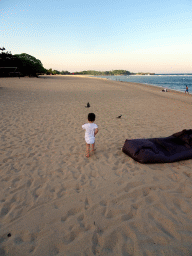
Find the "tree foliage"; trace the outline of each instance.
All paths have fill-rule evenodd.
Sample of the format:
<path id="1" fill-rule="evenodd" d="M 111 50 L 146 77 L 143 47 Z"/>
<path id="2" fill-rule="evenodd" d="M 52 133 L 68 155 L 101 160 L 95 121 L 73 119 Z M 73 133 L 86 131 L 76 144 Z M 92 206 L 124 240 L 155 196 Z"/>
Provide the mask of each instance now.
<path id="1" fill-rule="evenodd" d="M 20 72 L 24 75 L 32 76 L 36 76 L 40 73 L 45 73 L 46 71 L 43 66 L 41 62 L 41 61 L 30 55 L 25 53 L 21 53 L 23 54 L 19 54 L 13 55 L 17 58 Z"/>
<path id="2" fill-rule="evenodd" d="M 47 70 L 46 69 L 46 74 L 49 75 L 59 75 L 57 74 L 63 75 L 67 75 L 72 74 L 70 72 L 66 71 L 61 71 L 61 72 L 57 70 L 52 70 L 52 68 L 51 68 Z"/>
<path id="3" fill-rule="evenodd" d="M 12 59 L 13 61 L 14 59 L 11 53 L 12 52 L 3 52 L 6 50 L 3 46 L 3 48 L 0 48 L 1 53 L 0 54 L 0 66 L 2 67 L 7 65 L 9 67 L 11 63 Z"/>
<path id="4" fill-rule="evenodd" d="M 104 71 L 87 70 L 84 71 L 71 73 L 67 71 L 61 71 L 61 72 L 57 70 L 52 70 L 52 68 L 51 68 L 46 71 L 47 76 L 48 75 L 54 75 L 58 74 L 65 75 L 69 74 L 78 75 L 88 75 L 99 76 L 120 75 L 127 75 L 134 74 L 130 72 L 125 70 L 120 70 Z"/>
<path id="5" fill-rule="evenodd" d="M 4 52 L 5 50 L 4 46 L 3 48 L 0 48 L 1 53 L 0 54 L 0 76 L 10 76 L 11 73 L 18 74 L 25 76 L 36 76 L 41 73 L 45 73 L 46 71 L 43 66 L 41 62 L 41 61 L 30 55 L 25 53 L 12 55 L 11 52 Z M 15 71 L 16 69 L 17 73 Z M 10 72 L 13 71 L 15 72 Z"/>
<path id="6" fill-rule="evenodd" d="M 12 52 L 5 52 L 6 49 L 3 47 L 4 48 L 0 48 L 1 53 L 0 54 L 0 75 L 1 77 L 5 76 L 9 76 L 10 72 L 12 72 L 16 70 L 17 68 L 17 61 L 16 57 L 15 57 L 10 53 Z"/>
<path id="7" fill-rule="evenodd" d="M 87 70 L 89 71 L 76 72 L 73 74 L 89 75 L 95 75 L 93 76 L 102 75 L 106 76 L 111 75 L 128 75 L 132 74 L 131 72 L 124 70 L 117 70 L 107 71 L 103 71 Z"/>

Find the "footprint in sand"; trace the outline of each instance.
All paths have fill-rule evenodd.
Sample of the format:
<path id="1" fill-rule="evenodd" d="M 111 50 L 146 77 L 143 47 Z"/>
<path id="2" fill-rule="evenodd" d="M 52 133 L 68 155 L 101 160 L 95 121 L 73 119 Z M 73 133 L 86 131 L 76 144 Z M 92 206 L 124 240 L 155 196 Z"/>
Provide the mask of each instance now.
<path id="1" fill-rule="evenodd" d="M 18 245 L 22 243 L 23 243 L 23 239 L 21 237 L 17 237 L 14 239 L 14 243 Z"/>
<path id="2" fill-rule="evenodd" d="M 89 202 L 87 197 L 86 196 L 85 203 L 85 209 L 86 211 L 89 207 Z"/>
<path id="3" fill-rule="evenodd" d="M 61 222 L 65 222 L 70 216 L 73 216 L 82 211 L 82 207 L 78 207 L 80 208 L 73 208 L 69 210 L 65 216 L 61 217 Z"/>
<path id="4" fill-rule="evenodd" d="M 129 213 L 122 216 L 121 219 L 123 221 L 127 221 L 133 218 L 134 216 L 132 212 L 130 211 Z"/>
<path id="5" fill-rule="evenodd" d="M 84 214 L 80 214 L 82 215 L 78 216 L 77 220 L 79 221 L 83 221 L 84 217 Z"/>
<path id="6" fill-rule="evenodd" d="M 101 236 L 102 236 L 103 232 L 103 230 L 98 227 L 97 226 L 93 234 L 92 239 L 92 251 L 94 255 L 95 255 L 100 252 L 100 248 L 101 249 L 99 241 Z"/>

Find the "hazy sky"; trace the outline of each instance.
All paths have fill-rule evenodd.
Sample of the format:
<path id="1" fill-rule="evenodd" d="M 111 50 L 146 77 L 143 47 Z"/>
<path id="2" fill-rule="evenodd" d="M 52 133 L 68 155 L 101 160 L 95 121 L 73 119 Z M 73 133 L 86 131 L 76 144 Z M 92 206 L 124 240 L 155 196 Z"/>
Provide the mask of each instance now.
<path id="1" fill-rule="evenodd" d="M 0 47 L 4 47 L 13 54 L 26 53 L 40 59 L 46 69 L 50 68 L 60 70 L 66 70 L 71 72 L 87 70 L 105 70 L 124 69 L 133 72 L 180 73 L 184 72 L 192 73 L 192 0 L 98 0 L 9 0 L 0 0 L 0 13 L 1 17 L 0 36 Z"/>

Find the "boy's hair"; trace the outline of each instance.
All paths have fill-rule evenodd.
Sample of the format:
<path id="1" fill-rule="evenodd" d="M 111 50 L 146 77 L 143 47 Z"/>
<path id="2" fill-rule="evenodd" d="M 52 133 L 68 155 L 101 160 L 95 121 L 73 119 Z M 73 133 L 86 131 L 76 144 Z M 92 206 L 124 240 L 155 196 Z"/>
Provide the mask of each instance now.
<path id="1" fill-rule="evenodd" d="M 95 121 L 95 117 L 96 117 L 94 113 L 89 113 L 88 116 L 88 121 L 92 121 L 91 122 Z"/>

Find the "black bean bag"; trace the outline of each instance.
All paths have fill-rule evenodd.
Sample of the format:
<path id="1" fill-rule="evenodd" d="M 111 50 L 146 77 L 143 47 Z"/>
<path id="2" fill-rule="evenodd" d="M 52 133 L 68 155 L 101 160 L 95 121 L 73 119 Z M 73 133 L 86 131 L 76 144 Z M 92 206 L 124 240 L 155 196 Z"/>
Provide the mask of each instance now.
<path id="1" fill-rule="evenodd" d="M 188 159 L 192 159 L 192 130 L 190 129 L 188 130 L 184 130 L 180 132 L 174 134 L 168 137 L 163 138 L 159 138 L 141 139 L 126 140 L 122 149 L 123 152 L 137 161 L 141 163 L 168 163 Z"/>

